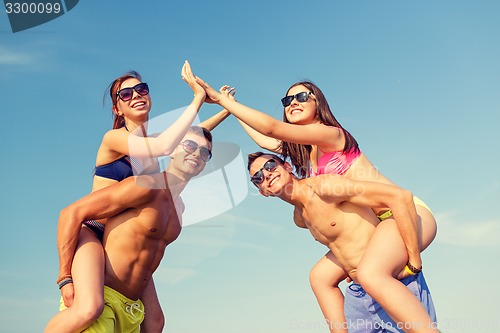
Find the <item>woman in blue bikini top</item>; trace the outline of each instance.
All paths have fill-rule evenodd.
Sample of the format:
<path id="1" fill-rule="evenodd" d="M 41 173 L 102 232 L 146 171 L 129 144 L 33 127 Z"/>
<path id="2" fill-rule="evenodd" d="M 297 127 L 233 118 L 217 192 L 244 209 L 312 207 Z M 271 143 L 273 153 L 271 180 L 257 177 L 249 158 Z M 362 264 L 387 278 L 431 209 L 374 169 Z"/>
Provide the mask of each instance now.
<path id="1" fill-rule="evenodd" d="M 169 155 L 174 151 L 195 119 L 198 112 L 205 99 L 205 91 L 196 81 L 187 60 L 182 69 L 182 79 L 190 86 L 194 93 L 194 97 L 191 103 L 182 114 L 171 126 L 155 137 L 145 137 L 145 129 L 152 103 L 147 83 L 143 82 L 138 72 L 131 71 L 113 81 L 108 87 L 114 118 L 113 128 L 105 134 L 97 153 L 95 172 L 93 179 L 92 192 L 111 185 L 135 174 L 158 172 L 158 165 L 155 157 Z M 96 221 L 85 221 L 80 233 L 79 240 L 72 265 L 72 272 L 75 276 L 59 274 L 57 281 L 62 295 L 61 303 L 68 307 L 51 319 L 46 328 L 45 332 L 69 332 L 82 331 L 100 316 L 104 307 L 103 292 L 104 270 L 104 258 L 103 249 L 99 237 L 104 232 L 104 227 Z M 148 331 L 162 331 L 164 317 L 156 295 L 153 280 L 146 289 L 142 300 L 148 313 L 141 327 Z M 210 131 L 225 118 L 219 113 L 201 124 Z M 130 152 L 133 147 L 133 158 Z M 64 243 L 57 246 L 62 248 Z"/>

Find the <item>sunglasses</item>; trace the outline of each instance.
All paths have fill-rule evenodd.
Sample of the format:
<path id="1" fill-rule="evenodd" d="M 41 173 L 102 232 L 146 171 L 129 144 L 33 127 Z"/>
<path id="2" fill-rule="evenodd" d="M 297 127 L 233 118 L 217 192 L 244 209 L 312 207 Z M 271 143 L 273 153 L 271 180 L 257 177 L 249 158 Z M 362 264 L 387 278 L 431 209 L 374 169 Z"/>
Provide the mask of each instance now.
<path id="1" fill-rule="evenodd" d="M 133 91 L 136 91 L 140 96 L 144 96 L 148 94 L 149 94 L 149 89 L 148 84 L 143 82 L 131 87 L 124 88 L 118 91 L 116 94 L 121 100 L 125 102 L 131 100 L 133 96 Z"/>
<path id="2" fill-rule="evenodd" d="M 263 183 L 265 176 L 264 178 L 263 170 L 265 170 L 269 172 L 272 172 L 276 170 L 277 166 L 277 162 L 273 159 L 269 159 L 263 166 L 263 167 L 251 176 L 251 182 L 256 186 L 258 186 Z"/>
<path id="3" fill-rule="evenodd" d="M 181 144 L 186 153 L 193 154 L 199 148 L 200 152 L 200 156 L 203 161 L 207 162 L 211 159 L 212 155 L 212 154 L 211 150 L 206 147 L 200 146 L 199 147 L 198 143 L 192 140 L 188 139 L 182 142 L 181 143 Z"/>
<path id="4" fill-rule="evenodd" d="M 286 96 L 281 99 L 282 105 L 285 107 L 289 106 L 292 102 L 295 99 L 300 103 L 309 101 L 308 100 L 310 95 L 312 95 L 312 92 L 301 92 L 295 95 L 287 96 Z"/>

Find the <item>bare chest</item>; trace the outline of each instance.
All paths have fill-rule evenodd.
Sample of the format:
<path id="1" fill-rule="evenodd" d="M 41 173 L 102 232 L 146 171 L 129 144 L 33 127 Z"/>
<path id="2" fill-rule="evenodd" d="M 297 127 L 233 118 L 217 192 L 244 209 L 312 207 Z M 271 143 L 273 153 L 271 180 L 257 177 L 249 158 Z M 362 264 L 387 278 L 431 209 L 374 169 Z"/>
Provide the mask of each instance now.
<path id="1" fill-rule="evenodd" d="M 143 217 L 141 225 L 142 231 L 148 238 L 163 240 L 167 245 L 174 241 L 179 235 L 181 231 L 181 223 L 180 221 L 182 212 L 178 211 L 175 206 L 171 201 L 165 200 L 164 196 L 160 194 L 152 205 L 143 209 Z"/>
<path id="2" fill-rule="evenodd" d="M 174 241 L 179 235 L 181 231 L 180 214 L 178 215 L 172 201 L 167 199 L 163 193 L 159 192 L 157 196 L 151 201 L 140 207 L 129 209 L 110 219 L 106 222 L 105 235 L 109 233 L 112 237 L 122 239 L 130 237 L 137 241 L 141 239 L 146 242 L 155 241 L 162 241 L 167 245 Z"/>
<path id="3" fill-rule="evenodd" d="M 327 246 L 338 238 L 342 231 L 343 218 L 342 214 L 339 214 L 338 209 L 332 204 L 328 205 L 324 202 L 318 199 L 312 199 L 307 201 L 302 211 L 302 217 L 308 229 L 316 240 Z"/>

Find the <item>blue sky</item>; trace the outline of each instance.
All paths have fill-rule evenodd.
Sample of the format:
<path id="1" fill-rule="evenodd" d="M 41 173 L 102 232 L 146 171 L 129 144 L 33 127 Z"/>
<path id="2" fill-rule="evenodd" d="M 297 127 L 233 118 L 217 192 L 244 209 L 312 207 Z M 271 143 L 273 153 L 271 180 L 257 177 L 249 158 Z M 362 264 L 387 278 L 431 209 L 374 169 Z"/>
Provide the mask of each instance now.
<path id="1" fill-rule="evenodd" d="M 443 332 L 497 332 L 500 327 L 495 300 L 500 297 L 500 287 L 489 279 L 499 275 L 500 221 L 497 210 L 500 193 L 499 163 L 500 85 L 500 4 L 496 1 L 290 1 L 285 3 L 260 0 L 228 3 L 165 1 L 145 4 L 130 0 L 101 2 L 81 1 L 72 11 L 46 24 L 14 34 L 0 5 L 0 91 L 4 126 L 1 132 L 2 216 L 0 239 L 0 318 L 4 332 L 40 332 L 58 307 L 56 229 L 59 210 L 89 192 L 99 140 L 112 124 L 109 101 L 103 106 L 104 89 L 114 78 L 133 68 L 150 84 L 153 103 L 152 118 L 188 104 L 193 94 L 179 76 L 185 58 L 191 62 L 194 72 L 215 87 L 226 84 L 237 87 L 237 100 L 281 119 L 280 99 L 291 84 L 300 79 L 311 79 L 323 89 L 337 118 L 357 139 L 363 152 L 390 179 L 414 192 L 431 206 L 438 220 L 439 235 L 423 256 L 426 274 Z M 247 196 L 236 207 L 201 223 L 186 226 L 178 240 L 169 247 L 155 277 L 160 300 L 166 315 L 167 332 L 328 332 L 308 283 L 308 271 L 326 251 L 307 231 L 294 227 L 291 207 L 275 198 L 260 198 L 247 180 L 240 179 Z M 214 131 L 215 142 L 236 144 L 243 156 L 258 149 L 232 117 Z M 205 105 L 199 115 L 204 120 L 219 109 L 212 105 Z"/>

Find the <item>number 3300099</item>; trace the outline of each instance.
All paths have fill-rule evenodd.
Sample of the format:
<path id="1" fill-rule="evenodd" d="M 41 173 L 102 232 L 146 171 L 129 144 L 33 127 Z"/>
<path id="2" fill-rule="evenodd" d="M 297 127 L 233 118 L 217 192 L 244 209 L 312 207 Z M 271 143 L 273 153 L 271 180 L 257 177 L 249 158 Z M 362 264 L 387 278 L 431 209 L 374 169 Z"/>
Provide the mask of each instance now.
<path id="1" fill-rule="evenodd" d="M 7 14 L 49 14 L 53 13 L 57 14 L 61 12 L 61 7 L 60 3 L 33 3 L 35 2 L 29 3 L 10 3 L 6 2 L 5 5 Z"/>

